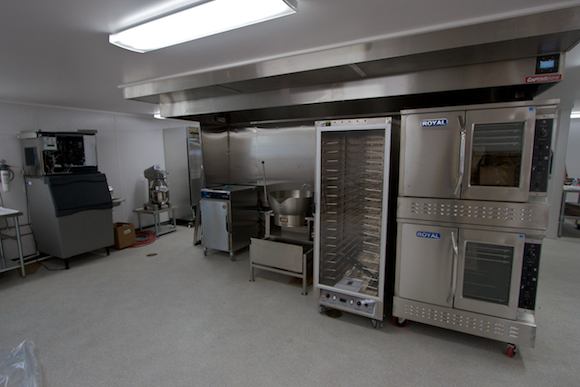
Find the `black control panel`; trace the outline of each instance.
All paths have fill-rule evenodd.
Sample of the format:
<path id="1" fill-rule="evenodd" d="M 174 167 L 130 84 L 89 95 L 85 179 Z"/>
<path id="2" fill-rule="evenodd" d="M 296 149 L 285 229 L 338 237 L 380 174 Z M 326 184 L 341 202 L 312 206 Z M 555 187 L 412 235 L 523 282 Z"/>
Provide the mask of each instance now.
<path id="1" fill-rule="evenodd" d="M 551 142 L 553 126 L 553 119 L 538 119 L 536 121 L 532 162 L 530 181 L 530 192 L 547 192 L 551 153 Z"/>
<path id="2" fill-rule="evenodd" d="M 536 64 L 536 74 L 553 74 L 559 72 L 559 68 L 560 54 L 552 54 L 550 55 L 546 55 L 537 57 Z"/>
<path id="3" fill-rule="evenodd" d="M 539 244 L 533 244 L 525 243 L 524 254 L 520 287 L 519 307 L 524 309 L 535 310 L 535 305 L 537 288 L 539 264 L 541 245 Z"/>
<path id="4" fill-rule="evenodd" d="M 201 194 L 201 198 L 204 199 L 211 199 L 224 200 L 229 201 L 230 199 L 230 194 L 227 192 L 207 191 L 202 191 Z"/>

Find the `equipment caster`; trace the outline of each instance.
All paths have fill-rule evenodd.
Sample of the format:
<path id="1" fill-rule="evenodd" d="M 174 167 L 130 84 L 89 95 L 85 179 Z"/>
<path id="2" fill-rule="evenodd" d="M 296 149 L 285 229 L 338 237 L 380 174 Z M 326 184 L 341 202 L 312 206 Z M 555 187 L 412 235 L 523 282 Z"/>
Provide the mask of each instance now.
<path id="1" fill-rule="evenodd" d="M 513 344 L 508 344 L 507 347 L 507 353 L 509 358 L 514 357 L 514 356 L 517 352 L 517 346 Z"/>
<path id="2" fill-rule="evenodd" d="M 203 255 L 206 256 L 208 255 L 208 249 L 204 247 L 203 250 Z"/>
<path id="3" fill-rule="evenodd" d="M 378 320 L 373 319 L 372 318 L 371 323 L 374 329 L 377 329 L 383 326 L 382 322 Z"/>
<path id="4" fill-rule="evenodd" d="M 406 327 L 408 323 L 408 320 L 396 317 L 393 317 L 393 324 L 398 327 Z"/>
<path id="5" fill-rule="evenodd" d="M 319 313 L 323 314 L 324 313 L 326 312 L 326 307 L 322 305 L 319 305 L 318 308 Z"/>

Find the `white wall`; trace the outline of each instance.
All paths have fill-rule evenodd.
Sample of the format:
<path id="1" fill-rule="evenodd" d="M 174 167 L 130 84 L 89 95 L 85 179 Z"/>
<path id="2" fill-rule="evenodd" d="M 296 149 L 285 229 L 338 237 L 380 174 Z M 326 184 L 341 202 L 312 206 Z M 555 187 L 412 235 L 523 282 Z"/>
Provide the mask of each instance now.
<path id="1" fill-rule="evenodd" d="M 167 120 L 158 120 L 151 118 L 107 113 L 5 103 L 0 103 L 0 159 L 5 159 L 15 173 L 15 179 L 10 183 L 10 192 L 1 192 L 4 207 L 21 210 L 24 214 L 19 220 L 21 225 L 28 224 L 27 206 L 22 173 L 22 158 L 20 141 L 16 136 L 19 132 L 40 130 L 47 131 L 74 131 L 78 129 L 90 129 L 97 130 L 97 146 L 99 170 L 106 175 L 108 184 L 114 187 L 114 196 L 127 199 L 120 206 L 113 209 L 113 222 L 128 222 L 137 224 L 137 219 L 133 211 L 148 201 L 147 192 L 147 180 L 143 178 L 143 171 L 154 164 L 161 164 L 164 169 L 164 157 L 162 129 L 182 125 L 183 121 Z M 25 255 L 33 254 L 36 250 L 31 235 L 24 235 L 23 242 Z M 18 256 L 13 241 L 2 241 L 9 259 Z M 22 234 L 30 234 L 30 227 L 21 227 Z M 6 222 L 0 220 L 0 228 L 5 230 Z"/>

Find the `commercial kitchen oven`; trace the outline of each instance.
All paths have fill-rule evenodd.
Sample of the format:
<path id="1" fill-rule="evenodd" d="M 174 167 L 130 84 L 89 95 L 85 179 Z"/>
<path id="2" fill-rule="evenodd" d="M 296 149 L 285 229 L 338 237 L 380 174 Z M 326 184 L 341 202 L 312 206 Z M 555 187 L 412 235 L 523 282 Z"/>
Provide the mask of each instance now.
<path id="1" fill-rule="evenodd" d="M 548 226 L 549 206 L 546 198 L 549 179 L 551 144 L 558 100 L 543 102 L 534 101 L 449 108 L 403 111 L 400 179 L 397 218 L 397 257 L 393 306 L 394 323 L 400 326 L 408 319 L 506 342 L 509 356 L 513 356 L 517 344 L 534 347 L 536 326 L 534 315 L 541 245 Z"/>
<path id="2" fill-rule="evenodd" d="M 379 327 L 384 316 L 385 304 L 387 253 L 394 245 L 388 242 L 388 236 L 393 234 L 395 223 L 388 223 L 389 209 L 393 203 L 389 200 L 391 184 L 391 132 L 398 126 L 398 122 L 389 117 L 385 118 L 321 121 L 316 123 L 317 131 L 316 204 L 314 262 L 315 293 L 318 297 L 319 311 L 324 312 L 328 308 L 341 310 L 370 318 L 374 327 Z"/>
<path id="3" fill-rule="evenodd" d="M 401 156 L 401 167 L 403 183 L 399 185 L 399 196 L 523 202 L 531 201 L 533 197 L 546 197 L 552 133 L 555 118 L 554 113 L 559 100 L 541 102 L 531 101 L 457 107 L 402 111 Z"/>

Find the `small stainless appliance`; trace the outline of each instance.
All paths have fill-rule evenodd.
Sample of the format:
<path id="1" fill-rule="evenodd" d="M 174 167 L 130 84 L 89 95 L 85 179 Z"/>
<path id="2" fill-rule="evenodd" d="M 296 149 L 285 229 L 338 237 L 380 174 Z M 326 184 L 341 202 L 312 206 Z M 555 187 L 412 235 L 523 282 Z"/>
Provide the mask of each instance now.
<path id="1" fill-rule="evenodd" d="M 144 171 L 144 177 L 148 179 L 149 202 L 144 204 L 144 209 L 159 209 L 168 207 L 172 207 L 169 201 L 169 188 L 166 181 L 167 173 L 161 169 L 160 165 L 154 165 Z"/>
<path id="2" fill-rule="evenodd" d="M 396 325 L 404 325 L 407 319 L 509 343 L 508 355 L 513 356 L 517 345 L 534 346 L 536 329 L 535 306 L 541 246 L 548 224 L 549 206 L 546 199 L 550 164 L 551 141 L 558 101 L 527 102 L 407 111 L 402 112 L 402 135 L 400 179 L 397 216 L 398 226 L 393 316 Z"/>
<path id="3" fill-rule="evenodd" d="M 316 123 L 317 133 L 316 200 L 314 263 L 314 278 L 320 313 L 328 308 L 337 309 L 371 318 L 374 328 L 379 327 L 384 315 L 387 251 L 387 229 L 396 226 L 387 222 L 389 206 L 391 131 L 395 124 L 392 118 L 321 121 Z"/>
<path id="4" fill-rule="evenodd" d="M 202 234 L 201 243 L 204 248 L 204 255 L 208 255 L 208 249 L 213 249 L 229 253 L 231 261 L 235 260 L 234 253 L 250 244 L 250 237 L 258 238 L 260 233 L 258 207 L 258 195 L 255 186 L 225 186 L 220 189 L 202 189 L 200 203 L 202 225 L 201 223 Z"/>

